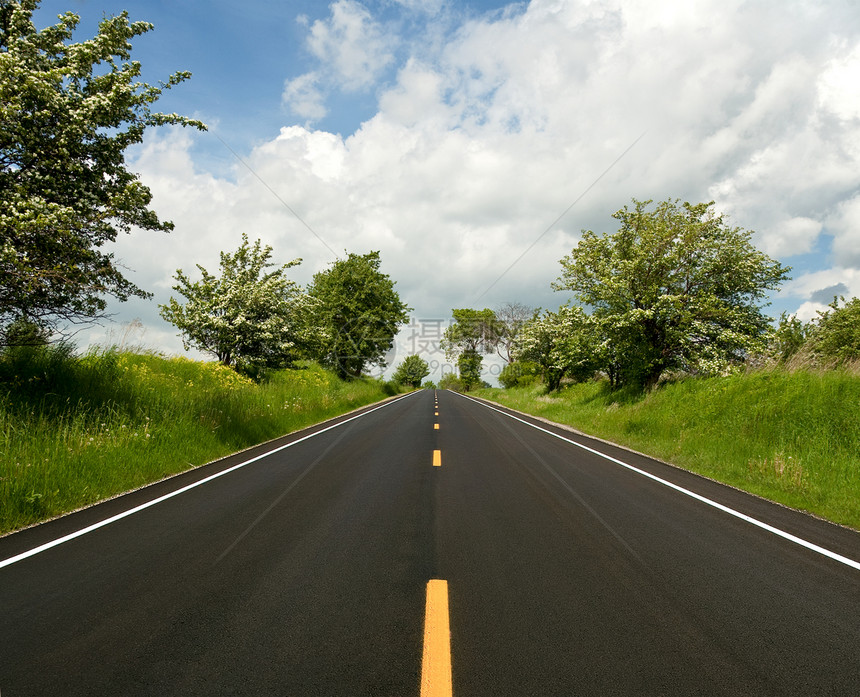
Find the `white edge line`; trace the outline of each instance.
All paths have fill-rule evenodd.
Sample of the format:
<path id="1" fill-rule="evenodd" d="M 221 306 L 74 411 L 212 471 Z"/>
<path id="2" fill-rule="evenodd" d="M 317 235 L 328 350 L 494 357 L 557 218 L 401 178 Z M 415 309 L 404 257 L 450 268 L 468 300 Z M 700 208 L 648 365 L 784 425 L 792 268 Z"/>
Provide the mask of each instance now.
<path id="1" fill-rule="evenodd" d="M 777 528 L 673 483 L 571 439 L 534 424 L 505 411 L 468 396 L 460 394 L 460 396 L 522 423 L 580 448 L 672 489 L 780 537 L 852 568 L 860 571 L 860 562 L 851 559 Z"/>
<path id="2" fill-rule="evenodd" d="M 0 569 L 11 565 L 69 541 L 82 536 L 160 503 L 269 456 L 376 411 L 386 407 L 412 395 L 418 391 L 414 391 L 368 410 L 343 420 L 247 460 L 169 493 L 81 529 L 4 560 L 0 561 Z"/>

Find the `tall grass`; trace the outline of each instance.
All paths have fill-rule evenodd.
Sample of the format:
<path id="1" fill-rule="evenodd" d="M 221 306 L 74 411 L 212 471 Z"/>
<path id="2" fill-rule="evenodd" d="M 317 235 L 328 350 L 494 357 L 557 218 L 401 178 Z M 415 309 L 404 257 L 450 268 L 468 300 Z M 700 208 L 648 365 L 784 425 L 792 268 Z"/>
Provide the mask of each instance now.
<path id="1" fill-rule="evenodd" d="M 770 499 L 860 529 L 860 376 L 848 369 L 823 371 L 770 369 L 719 378 L 688 379 L 665 385 L 644 395 L 633 392 L 610 392 L 604 384 L 590 383 L 569 386 L 559 393 L 546 395 L 541 387 L 480 391 L 479 395 L 646 453 Z"/>
<path id="2" fill-rule="evenodd" d="M 80 358 L 63 345 L 45 348 L 11 350 L 0 358 L 0 532 L 7 532 L 120 493 L 386 397 L 385 386 L 374 380 L 345 382 L 316 365 L 275 372 L 266 383 L 256 384 L 219 364 L 112 350 L 91 351 Z"/>

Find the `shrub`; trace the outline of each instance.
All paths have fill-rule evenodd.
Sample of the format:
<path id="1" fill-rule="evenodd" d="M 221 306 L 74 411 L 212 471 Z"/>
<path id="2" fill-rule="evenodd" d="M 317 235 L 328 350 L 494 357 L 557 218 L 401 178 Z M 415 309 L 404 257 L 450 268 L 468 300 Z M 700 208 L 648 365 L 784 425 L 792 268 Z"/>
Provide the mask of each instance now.
<path id="1" fill-rule="evenodd" d="M 505 388 L 510 388 L 518 386 L 527 386 L 534 383 L 539 377 L 540 371 L 540 366 L 531 361 L 518 361 L 507 364 L 501 372 L 498 378 L 501 385 Z"/>
<path id="2" fill-rule="evenodd" d="M 860 298 L 855 297 L 849 300 L 841 309 L 836 298 L 830 305 L 830 309 L 824 312 L 820 312 L 809 339 L 811 352 L 817 357 L 842 362 L 860 359 Z"/>

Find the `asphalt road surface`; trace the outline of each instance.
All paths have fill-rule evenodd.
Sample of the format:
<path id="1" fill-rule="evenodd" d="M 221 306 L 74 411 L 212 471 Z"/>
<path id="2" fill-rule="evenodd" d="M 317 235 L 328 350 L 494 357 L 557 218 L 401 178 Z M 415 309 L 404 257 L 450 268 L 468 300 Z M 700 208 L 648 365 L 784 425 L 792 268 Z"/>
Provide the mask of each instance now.
<path id="1" fill-rule="evenodd" d="M 645 458 L 449 392 L 424 390 L 291 436 L 64 518 L 0 539 L 0 661 L 1 697 L 69 695 L 378 695 L 421 695 L 428 583 L 445 581 L 450 632 L 438 646 L 449 646 L 451 684 L 432 694 L 485 695 L 860 695 L 860 534 L 777 506 Z"/>

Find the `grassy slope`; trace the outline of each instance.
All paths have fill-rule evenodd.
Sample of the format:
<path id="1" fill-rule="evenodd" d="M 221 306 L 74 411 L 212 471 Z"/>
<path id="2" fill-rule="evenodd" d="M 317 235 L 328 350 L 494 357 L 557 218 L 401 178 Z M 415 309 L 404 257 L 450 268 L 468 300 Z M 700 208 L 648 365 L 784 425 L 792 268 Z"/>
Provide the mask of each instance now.
<path id="1" fill-rule="evenodd" d="M 842 371 L 817 372 L 773 370 L 721 378 L 691 379 L 666 385 L 644 396 L 609 393 L 603 385 L 593 383 L 570 386 L 559 394 L 545 395 L 541 387 L 478 391 L 477 395 L 621 444 L 770 499 L 860 529 L 860 376 Z"/>
<path id="2" fill-rule="evenodd" d="M 216 364 L 130 353 L 104 352 L 77 358 L 56 350 L 11 360 L 7 355 L 0 363 L 0 534 L 104 499 L 386 397 L 382 384 L 373 380 L 345 383 L 317 366 L 278 372 L 269 383 L 257 385 Z"/>

